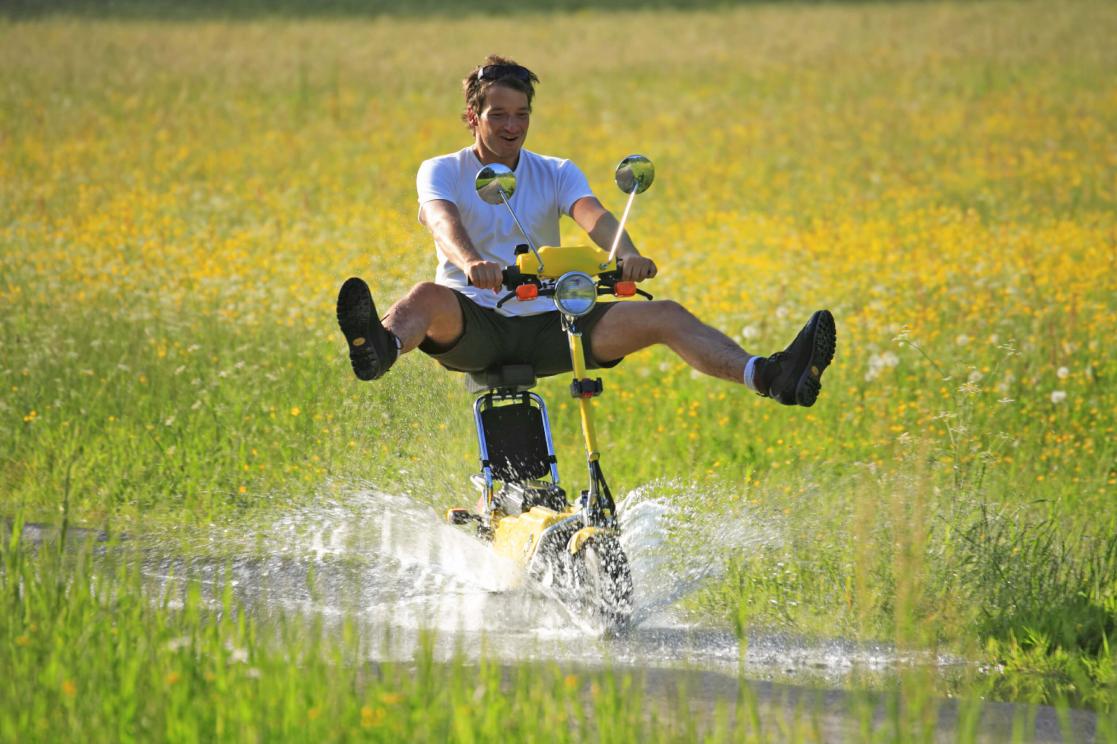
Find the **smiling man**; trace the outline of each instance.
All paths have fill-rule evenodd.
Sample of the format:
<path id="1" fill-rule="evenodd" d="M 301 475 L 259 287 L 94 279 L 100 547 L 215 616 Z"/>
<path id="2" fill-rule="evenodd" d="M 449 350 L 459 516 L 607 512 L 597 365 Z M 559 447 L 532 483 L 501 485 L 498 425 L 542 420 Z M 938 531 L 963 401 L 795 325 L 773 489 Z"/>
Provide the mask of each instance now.
<path id="1" fill-rule="evenodd" d="M 557 310 L 549 297 L 497 306 L 502 268 L 514 262 L 515 247 L 524 240 L 507 210 L 484 202 L 474 191 L 474 175 L 485 164 L 502 163 L 515 171 L 517 187 L 510 201 L 524 228 L 539 245 L 558 245 L 560 216 L 569 215 L 597 245 L 608 250 L 620 225 L 593 194 L 582 172 L 569 160 L 539 155 L 524 148 L 531 121 L 537 75 L 509 59 L 492 55 L 464 79 L 465 120 L 473 139 L 463 150 L 424 161 L 417 175 L 419 218 L 433 236 L 438 262 L 435 281 L 418 283 L 379 319 L 367 283 L 352 277 L 340 289 L 337 306 L 339 324 L 347 342 L 353 370 L 360 380 L 374 380 L 384 375 L 400 355 L 418 348 L 452 371 L 478 372 L 500 364 L 532 364 L 541 377 L 571 370 L 568 347 Z M 665 344 L 699 372 L 744 385 L 786 405 L 813 406 L 821 387 L 821 375 L 833 358 L 836 334 L 833 318 L 827 310 L 816 311 L 789 347 L 766 358 L 749 354 L 725 334 L 705 324 L 675 301 L 653 301 L 637 303 L 600 303 L 580 321 L 587 368 L 613 367 L 625 356 L 655 344 Z M 641 255 L 625 232 L 617 250 L 623 280 L 639 282 L 657 275 L 656 263 Z"/>

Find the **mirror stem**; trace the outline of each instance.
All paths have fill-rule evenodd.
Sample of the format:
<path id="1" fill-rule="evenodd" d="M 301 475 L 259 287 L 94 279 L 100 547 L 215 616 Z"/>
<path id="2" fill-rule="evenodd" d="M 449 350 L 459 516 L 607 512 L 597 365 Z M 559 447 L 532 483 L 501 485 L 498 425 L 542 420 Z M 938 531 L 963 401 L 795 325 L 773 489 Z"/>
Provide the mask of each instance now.
<path id="1" fill-rule="evenodd" d="M 502 200 L 512 217 L 518 229 L 527 241 L 530 248 L 538 262 L 538 272 L 542 272 L 543 268 L 543 261 L 533 239 L 523 228 L 509 202 L 506 192 L 502 188 L 499 192 Z"/>
<path id="2" fill-rule="evenodd" d="M 613 261 L 619 246 L 620 240 L 624 232 L 624 226 L 628 218 L 635 197 L 637 192 L 637 187 L 634 183 L 632 191 L 629 192 L 629 196 L 609 254 L 607 261 L 602 267 L 603 268 Z"/>

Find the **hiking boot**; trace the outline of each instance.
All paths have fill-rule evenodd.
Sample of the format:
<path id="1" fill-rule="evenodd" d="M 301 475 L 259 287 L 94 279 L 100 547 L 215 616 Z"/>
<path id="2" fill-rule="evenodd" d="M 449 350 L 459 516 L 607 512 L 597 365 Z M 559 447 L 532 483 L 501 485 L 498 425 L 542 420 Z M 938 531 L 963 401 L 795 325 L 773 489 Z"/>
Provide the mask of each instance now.
<path id="1" fill-rule="evenodd" d="M 380 322 L 367 284 L 359 278 L 354 277 L 345 281 L 339 292 L 337 303 L 337 316 L 339 325 L 348 342 L 349 354 L 354 373 L 361 380 L 374 380 L 384 375 L 395 361 L 398 355 L 398 348 L 394 337 Z"/>
<path id="2" fill-rule="evenodd" d="M 760 367 L 757 371 L 758 388 L 761 395 L 771 397 L 785 405 L 813 406 L 821 389 L 821 375 L 833 358 L 836 346 L 836 329 L 832 314 L 827 310 L 821 310 L 814 313 L 795 339 L 785 350 L 759 361 Z"/>

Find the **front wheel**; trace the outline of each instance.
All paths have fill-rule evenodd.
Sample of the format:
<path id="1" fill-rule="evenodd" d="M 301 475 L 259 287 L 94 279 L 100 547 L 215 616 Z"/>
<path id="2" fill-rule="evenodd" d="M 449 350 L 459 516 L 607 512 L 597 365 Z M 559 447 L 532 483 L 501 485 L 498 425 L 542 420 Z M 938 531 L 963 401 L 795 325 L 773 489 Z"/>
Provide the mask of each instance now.
<path id="1" fill-rule="evenodd" d="M 573 563 L 575 584 L 579 605 L 584 614 L 606 626 L 610 631 L 620 631 L 626 627 L 631 617 L 633 604 L 633 583 L 629 563 L 617 539 L 611 536 L 595 536 L 586 542 L 574 557 Z"/>

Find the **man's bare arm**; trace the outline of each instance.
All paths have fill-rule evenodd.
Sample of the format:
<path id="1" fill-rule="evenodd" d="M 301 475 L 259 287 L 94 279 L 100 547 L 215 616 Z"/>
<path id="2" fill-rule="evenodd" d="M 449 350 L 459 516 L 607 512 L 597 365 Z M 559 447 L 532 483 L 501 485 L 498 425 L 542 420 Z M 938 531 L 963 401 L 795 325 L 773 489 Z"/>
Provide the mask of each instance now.
<path id="1" fill-rule="evenodd" d="M 606 250 L 610 250 L 616 235 L 619 223 L 615 216 L 605 208 L 596 197 L 584 197 L 575 202 L 571 210 L 571 215 L 575 221 L 590 237 L 597 245 Z M 622 268 L 622 279 L 636 281 L 654 277 L 658 271 L 653 260 L 641 256 L 626 231 L 622 235 L 617 251 L 617 257 L 623 259 Z"/>
<path id="2" fill-rule="evenodd" d="M 449 259 L 465 273 L 473 285 L 480 288 L 498 290 L 502 285 L 501 266 L 493 262 L 484 260 L 477 251 L 464 227 L 456 205 L 446 200 L 433 200 L 423 204 L 420 211 L 420 220 L 430 231 L 437 245 Z"/>

